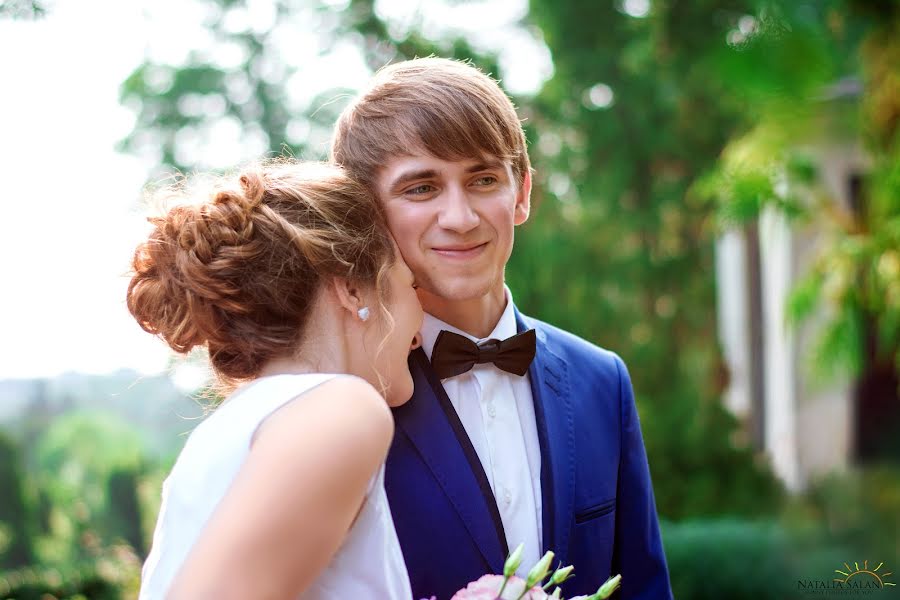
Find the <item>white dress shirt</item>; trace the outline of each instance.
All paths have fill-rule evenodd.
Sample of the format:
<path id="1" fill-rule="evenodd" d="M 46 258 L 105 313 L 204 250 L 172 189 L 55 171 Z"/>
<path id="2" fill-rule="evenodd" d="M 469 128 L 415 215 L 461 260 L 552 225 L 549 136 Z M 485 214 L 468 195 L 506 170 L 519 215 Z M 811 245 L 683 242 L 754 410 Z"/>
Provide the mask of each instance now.
<path id="1" fill-rule="evenodd" d="M 481 462 L 497 503 L 510 551 L 524 542 L 524 552 L 519 574 L 524 577 L 541 556 L 542 534 L 541 458 L 529 375 L 519 376 L 500 370 L 491 363 L 477 364 L 468 372 L 442 380 L 443 386 Z M 424 350 L 430 361 L 437 336 L 443 329 L 465 336 L 477 343 L 490 339 L 503 340 L 517 334 L 511 291 L 505 287 L 506 305 L 501 318 L 489 336 L 479 339 L 426 313 L 421 331 Z"/>

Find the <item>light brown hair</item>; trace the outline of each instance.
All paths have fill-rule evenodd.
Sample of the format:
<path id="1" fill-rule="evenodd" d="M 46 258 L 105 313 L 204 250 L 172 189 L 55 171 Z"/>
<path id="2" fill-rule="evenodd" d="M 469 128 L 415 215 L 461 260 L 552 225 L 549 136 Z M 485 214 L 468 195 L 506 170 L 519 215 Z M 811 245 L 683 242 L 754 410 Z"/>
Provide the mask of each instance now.
<path id="1" fill-rule="evenodd" d="M 387 66 L 377 72 L 368 88 L 342 112 L 336 125 L 331 150 L 331 161 L 346 167 L 359 180 L 374 189 L 379 169 L 393 156 L 408 155 L 411 150 L 424 151 L 443 160 L 478 159 L 487 155 L 510 161 L 516 184 L 520 187 L 530 166 L 524 133 L 513 104 L 495 81 L 468 63 L 440 58 L 431 57 L 411 60 Z"/>
<path id="2" fill-rule="evenodd" d="M 335 276 L 375 288 L 383 300 L 387 292 L 384 283 L 396 256 L 380 207 L 369 192 L 337 166 L 280 160 L 243 169 L 238 175 L 211 179 L 200 191 L 185 184 L 158 191 L 153 198 L 177 203 L 160 216 L 148 218 L 153 227 L 148 239 L 137 247 L 132 261 L 133 275 L 127 290 L 127 307 L 143 329 L 164 339 L 176 352 L 185 353 L 196 347 L 208 347 L 210 361 L 222 388 L 227 391 L 239 382 L 256 377 L 267 361 L 296 351 L 311 309 L 323 282 Z"/>

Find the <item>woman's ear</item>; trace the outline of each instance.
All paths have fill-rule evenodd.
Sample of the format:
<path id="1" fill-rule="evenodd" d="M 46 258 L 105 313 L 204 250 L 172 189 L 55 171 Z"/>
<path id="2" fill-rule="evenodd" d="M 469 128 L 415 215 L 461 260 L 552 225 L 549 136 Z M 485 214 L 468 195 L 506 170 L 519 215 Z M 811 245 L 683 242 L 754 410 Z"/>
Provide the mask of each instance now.
<path id="1" fill-rule="evenodd" d="M 341 307 L 349 311 L 354 317 L 358 315 L 358 311 L 365 306 L 363 302 L 359 287 L 352 283 L 347 279 L 343 277 L 334 277 L 331 283 L 331 287 Z"/>

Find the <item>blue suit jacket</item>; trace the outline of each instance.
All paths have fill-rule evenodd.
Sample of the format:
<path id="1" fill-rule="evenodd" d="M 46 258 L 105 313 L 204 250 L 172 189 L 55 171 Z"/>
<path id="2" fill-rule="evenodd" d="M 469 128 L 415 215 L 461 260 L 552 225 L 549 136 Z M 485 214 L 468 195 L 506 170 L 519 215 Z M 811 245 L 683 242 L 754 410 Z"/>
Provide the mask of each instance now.
<path id="1" fill-rule="evenodd" d="M 573 335 L 516 312 L 518 330 L 536 329 L 537 351 L 529 372 L 532 387 L 541 456 L 544 550 L 553 550 L 562 563 L 575 565 L 575 577 L 563 586 L 564 596 L 593 593 L 611 574 L 622 573 L 621 599 L 665 600 L 672 597 L 660 536 L 650 476 L 629 376 L 622 359 Z M 432 597 L 448 600 L 454 592 L 486 573 L 501 573 L 508 550 L 502 523 L 484 470 L 463 427 L 422 349 L 412 352 L 409 363 L 416 387 L 411 401 L 395 409 L 396 433 L 387 459 L 386 486 L 395 523 L 411 579 L 415 599 Z"/>

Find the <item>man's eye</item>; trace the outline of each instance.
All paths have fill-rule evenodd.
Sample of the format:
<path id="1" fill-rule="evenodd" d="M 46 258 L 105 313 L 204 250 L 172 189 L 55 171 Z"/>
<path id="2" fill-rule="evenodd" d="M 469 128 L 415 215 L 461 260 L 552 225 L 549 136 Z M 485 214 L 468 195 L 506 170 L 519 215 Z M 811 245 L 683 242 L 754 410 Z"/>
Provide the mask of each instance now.
<path id="1" fill-rule="evenodd" d="M 426 194 L 430 192 L 434 189 L 432 185 L 423 184 L 409 189 L 404 193 L 411 195 L 421 195 Z"/>
<path id="2" fill-rule="evenodd" d="M 498 180 L 493 176 L 481 176 L 473 182 L 477 185 L 484 186 L 491 185 Z"/>

